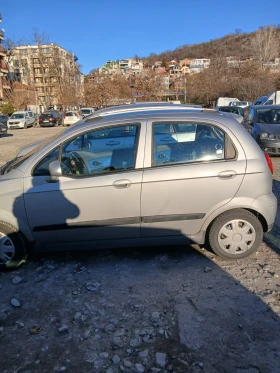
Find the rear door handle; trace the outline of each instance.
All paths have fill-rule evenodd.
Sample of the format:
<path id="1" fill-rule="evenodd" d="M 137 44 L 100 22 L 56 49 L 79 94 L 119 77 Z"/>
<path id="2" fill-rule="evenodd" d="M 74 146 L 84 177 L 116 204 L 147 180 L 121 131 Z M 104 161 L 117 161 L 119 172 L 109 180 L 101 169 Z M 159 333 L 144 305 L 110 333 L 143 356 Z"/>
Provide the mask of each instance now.
<path id="1" fill-rule="evenodd" d="M 131 186 L 131 181 L 127 179 L 123 179 L 119 180 L 116 180 L 113 184 L 114 187 L 118 189 L 120 189 L 127 188 Z"/>
<path id="2" fill-rule="evenodd" d="M 229 179 L 233 178 L 237 175 L 236 171 L 230 170 L 226 170 L 228 171 L 223 171 L 218 174 L 218 177 L 221 179 Z"/>

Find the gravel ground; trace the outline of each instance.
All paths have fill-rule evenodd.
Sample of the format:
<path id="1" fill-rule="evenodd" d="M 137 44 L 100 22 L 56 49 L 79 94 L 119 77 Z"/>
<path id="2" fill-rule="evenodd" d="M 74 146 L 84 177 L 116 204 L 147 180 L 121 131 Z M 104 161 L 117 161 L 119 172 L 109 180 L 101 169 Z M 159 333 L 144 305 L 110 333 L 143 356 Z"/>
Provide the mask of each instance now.
<path id="1" fill-rule="evenodd" d="M 248 373 L 280 373 L 280 250 L 279 239 L 280 219 L 278 214 L 275 226 L 256 253 L 249 258 L 241 261 L 225 261 L 198 247 L 168 247 L 85 252 L 63 253 L 57 253 L 33 256 L 17 270 L 0 273 L 0 329 L 1 373 L 30 372 L 102 372 L 106 373 L 129 372 L 167 372 Z M 0 165 L 16 155 L 18 147 L 59 132 L 61 128 L 35 128 L 14 131 L 9 135 L 0 139 Z M 274 193 L 280 196 L 280 158 L 273 158 L 274 170 Z"/>

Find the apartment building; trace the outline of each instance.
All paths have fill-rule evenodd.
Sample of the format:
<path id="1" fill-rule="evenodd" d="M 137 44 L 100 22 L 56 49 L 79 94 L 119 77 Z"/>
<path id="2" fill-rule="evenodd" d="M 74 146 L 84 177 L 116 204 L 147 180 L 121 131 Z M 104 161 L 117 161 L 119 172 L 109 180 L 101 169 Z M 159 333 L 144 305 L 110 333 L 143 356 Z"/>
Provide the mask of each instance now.
<path id="1" fill-rule="evenodd" d="M 0 30 L 0 104 L 5 102 L 6 97 L 8 96 L 11 89 L 9 82 L 7 78 L 9 70 L 8 71 L 8 66 L 5 61 L 6 53 L 7 53 L 5 49 L 3 48 L 2 44 L 4 40 L 4 29 Z M 2 16 L 0 13 L 0 25 L 2 22 Z"/>
<path id="2" fill-rule="evenodd" d="M 31 85 L 35 87 L 37 93 L 39 106 L 41 111 L 50 106 L 56 109 L 60 108 L 63 104 L 63 91 L 71 86 L 72 92 L 74 89 L 78 100 L 82 95 L 81 75 L 76 64 L 77 58 L 75 55 L 70 53 L 60 46 L 51 42 L 50 44 L 30 46 L 30 45 L 16 47 L 8 60 L 10 72 L 14 79 L 24 84 Z"/>

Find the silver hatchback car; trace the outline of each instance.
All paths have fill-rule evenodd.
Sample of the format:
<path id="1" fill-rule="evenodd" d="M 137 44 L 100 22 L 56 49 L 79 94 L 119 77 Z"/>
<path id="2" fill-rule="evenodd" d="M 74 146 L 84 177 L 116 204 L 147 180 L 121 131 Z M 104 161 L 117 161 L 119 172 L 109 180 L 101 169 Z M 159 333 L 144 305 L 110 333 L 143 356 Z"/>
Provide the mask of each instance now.
<path id="1" fill-rule="evenodd" d="M 0 184 L 0 264 L 5 267 L 19 265 L 26 256 L 29 248 L 40 251 L 143 246 L 183 244 L 193 242 L 200 244 L 209 243 L 214 252 L 221 257 L 239 259 L 247 256 L 254 252 L 262 241 L 263 231 L 267 232 L 272 228 L 276 215 L 277 201 L 272 192 L 271 160 L 266 157 L 252 137 L 230 114 L 206 110 L 148 110 L 141 112 L 122 113 L 88 119 L 66 130 L 61 134 L 41 144 L 27 153 L 23 150 L 16 159 L 10 162 L 1 169 Z"/>

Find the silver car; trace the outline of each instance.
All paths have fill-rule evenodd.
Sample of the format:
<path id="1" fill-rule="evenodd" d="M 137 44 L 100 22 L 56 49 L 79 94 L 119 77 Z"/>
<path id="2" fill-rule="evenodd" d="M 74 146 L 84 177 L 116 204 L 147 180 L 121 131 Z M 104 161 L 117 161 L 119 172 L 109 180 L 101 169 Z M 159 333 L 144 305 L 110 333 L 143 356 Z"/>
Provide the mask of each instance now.
<path id="1" fill-rule="evenodd" d="M 221 257 L 237 259 L 243 258 L 254 252 L 262 241 L 263 234 L 272 228 L 276 215 L 277 201 L 272 192 L 272 179 L 270 158 L 264 154 L 251 136 L 230 114 L 206 110 L 148 110 L 140 112 L 122 113 L 88 119 L 40 145 L 28 152 L 22 150 L 19 157 L 4 166 L 0 178 L 0 261 L 2 266 L 15 266 L 20 264 L 30 248 L 43 251 L 100 248 L 185 244 L 192 242 L 200 244 L 209 243 L 214 252 Z"/>

